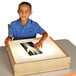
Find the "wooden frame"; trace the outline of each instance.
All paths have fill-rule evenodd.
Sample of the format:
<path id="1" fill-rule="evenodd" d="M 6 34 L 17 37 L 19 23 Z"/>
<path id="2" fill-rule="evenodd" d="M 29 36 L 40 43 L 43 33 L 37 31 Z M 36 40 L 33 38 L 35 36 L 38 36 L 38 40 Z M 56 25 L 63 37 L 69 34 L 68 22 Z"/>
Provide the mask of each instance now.
<path id="1" fill-rule="evenodd" d="M 20 50 L 21 46 L 19 44 L 23 42 L 27 42 L 32 41 L 36 43 L 37 42 L 41 39 L 39 38 L 27 39 L 21 40 L 17 40 L 11 41 L 10 40 L 9 45 L 7 48 L 6 46 L 8 54 L 13 68 L 14 76 L 28 75 L 29 74 L 38 73 L 43 72 L 56 70 L 70 68 L 70 57 L 62 50 L 64 49 L 61 49 L 58 45 L 53 39 L 48 37 L 44 42 L 43 45 L 44 47 L 42 48 L 46 47 L 47 49 L 43 55 L 33 56 L 29 57 L 31 56 L 25 56 L 24 51 Z M 45 46 L 48 46 L 51 45 L 49 48 Z M 47 53 L 46 57 L 45 54 L 45 53 Z M 55 50 L 55 54 L 53 53 Z M 48 49 L 50 48 L 53 50 Z M 47 44 L 47 45 L 44 44 L 48 43 Z M 44 50 L 43 48 L 42 50 Z M 21 54 L 22 52 L 22 56 Z M 53 56 L 54 55 L 56 56 Z"/>

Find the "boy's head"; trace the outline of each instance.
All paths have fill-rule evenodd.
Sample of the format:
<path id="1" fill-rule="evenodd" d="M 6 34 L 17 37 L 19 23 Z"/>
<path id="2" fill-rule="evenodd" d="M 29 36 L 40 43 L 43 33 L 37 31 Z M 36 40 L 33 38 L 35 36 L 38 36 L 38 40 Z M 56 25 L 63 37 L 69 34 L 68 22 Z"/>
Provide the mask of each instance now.
<path id="1" fill-rule="evenodd" d="M 21 20 L 25 20 L 29 18 L 29 17 L 32 13 L 32 7 L 30 3 L 26 2 L 21 2 L 19 5 L 18 9 L 18 13 L 20 17 Z"/>

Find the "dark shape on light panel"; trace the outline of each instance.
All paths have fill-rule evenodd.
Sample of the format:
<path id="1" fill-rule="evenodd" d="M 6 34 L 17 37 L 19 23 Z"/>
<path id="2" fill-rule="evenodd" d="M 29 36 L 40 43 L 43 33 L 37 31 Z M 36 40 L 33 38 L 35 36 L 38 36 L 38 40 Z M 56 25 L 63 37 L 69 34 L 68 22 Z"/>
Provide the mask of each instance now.
<path id="1" fill-rule="evenodd" d="M 40 49 L 38 49 L 34 48 L 34 43 L 32 42 L 26 42 L 24 43 L 20 43 L 21 45 L 30 56 L 35 55 L 42 54 L 42 50 L 41 52 Z"/>

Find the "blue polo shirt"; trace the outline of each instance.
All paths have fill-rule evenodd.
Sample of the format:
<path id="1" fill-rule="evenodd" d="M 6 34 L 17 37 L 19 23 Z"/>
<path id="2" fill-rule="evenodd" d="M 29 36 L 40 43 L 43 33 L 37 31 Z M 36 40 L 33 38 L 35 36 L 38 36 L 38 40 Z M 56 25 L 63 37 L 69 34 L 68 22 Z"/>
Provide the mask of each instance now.
<path id="1" fill-rule="evenodd" d="M 11 21 L 9 32 L 8 34 L 14 37 L 14 40 L 21 39 L 34 38 L 36 37 L 37 33 L 42 34 L 42 31 L 43 33 L 44 29 L 42 29 L 38 23 L 34 21 L 33 22 L 30 18 L 27 23 L 27 24 L 23 26 L 20 22 L 20 19 L 18 19 L 16 20 L 12 22 Z"/>

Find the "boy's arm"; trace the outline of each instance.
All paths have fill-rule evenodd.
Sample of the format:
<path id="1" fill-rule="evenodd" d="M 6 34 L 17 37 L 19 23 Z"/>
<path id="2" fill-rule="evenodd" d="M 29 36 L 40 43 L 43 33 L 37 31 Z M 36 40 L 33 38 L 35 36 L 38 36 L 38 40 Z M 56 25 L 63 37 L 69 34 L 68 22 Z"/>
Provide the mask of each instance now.
<path id="1" fill-rule="evenodd" d="M 8 36 L 5 40 L 5 45 L 8 46 L 8 42 L 12 40 L 13 37 L 12 36 Z"/>
<path id="2" fill-rule="evenodd" d="M 42 45 L 44 41 L 48 36 L 47 32 L 45 31 L 43 31 L 42 34 L 42 36 L 39 42 L 34 45 L 35 49 L 36 48 L 42 47 Z"/>

